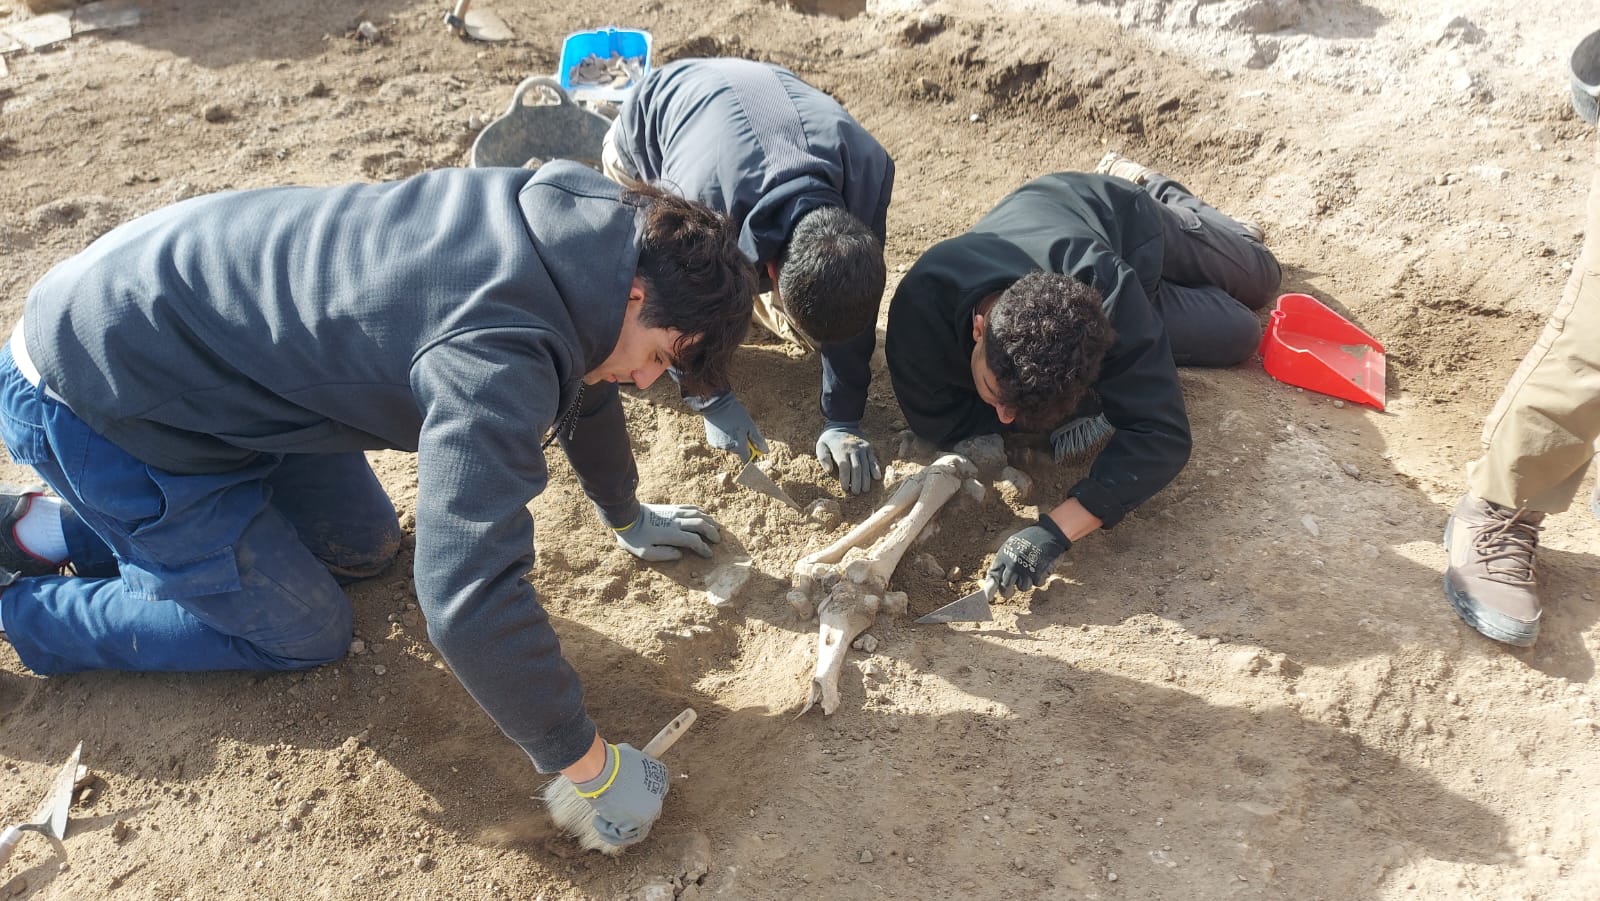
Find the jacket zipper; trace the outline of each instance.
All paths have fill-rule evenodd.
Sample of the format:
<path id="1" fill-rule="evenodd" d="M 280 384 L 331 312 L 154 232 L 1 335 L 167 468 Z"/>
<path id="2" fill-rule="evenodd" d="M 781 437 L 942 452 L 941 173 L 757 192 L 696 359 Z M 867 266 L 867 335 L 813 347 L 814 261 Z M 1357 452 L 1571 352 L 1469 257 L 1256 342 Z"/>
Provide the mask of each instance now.
<path id="1" fill-rule="evenodd" d="M 576 395 L 541 445 L 541 450 L 547 449 L 560 435 L 564 430 L 567 440 L 571 441 L 574 435 L 579 411 L 586 386 L 581 381 Z"/>

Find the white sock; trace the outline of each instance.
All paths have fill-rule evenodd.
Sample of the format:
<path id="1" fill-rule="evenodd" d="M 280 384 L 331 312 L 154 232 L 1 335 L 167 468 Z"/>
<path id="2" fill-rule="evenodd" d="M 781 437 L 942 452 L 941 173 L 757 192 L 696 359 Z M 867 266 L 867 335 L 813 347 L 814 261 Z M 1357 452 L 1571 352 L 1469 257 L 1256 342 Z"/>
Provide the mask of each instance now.
<path id="1" fill-rule="evenodd" d="M 52 562 L 65 562 L 69 554 L 61 522 L 61 500 L 54 497 L 40 496 L 35 497 L 27 513 L 18 521 L 15 532 L 17 541 L 28 553 Z"/>

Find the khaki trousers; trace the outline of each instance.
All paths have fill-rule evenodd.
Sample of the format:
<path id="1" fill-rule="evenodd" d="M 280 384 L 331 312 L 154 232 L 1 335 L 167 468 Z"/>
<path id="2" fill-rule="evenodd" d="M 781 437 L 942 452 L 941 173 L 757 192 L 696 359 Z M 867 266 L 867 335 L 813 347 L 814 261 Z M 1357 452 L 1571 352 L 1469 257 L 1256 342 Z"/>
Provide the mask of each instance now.
<path id="1" fill-rule="evenodd" d="M 1597 169 L 1588 199 L 1584 244 L 1564 292 L 1534 347 L 1529 351 L 1486 420 L 1483 433 L 1484 455 L 1468 466 L 1469 490 L 1473 495 L 1505 507 L 1557 514 L 1569 508 L 1595 452 L 1595 441 L 1600 438 L 1600 155 L 1597 151 Z"/>

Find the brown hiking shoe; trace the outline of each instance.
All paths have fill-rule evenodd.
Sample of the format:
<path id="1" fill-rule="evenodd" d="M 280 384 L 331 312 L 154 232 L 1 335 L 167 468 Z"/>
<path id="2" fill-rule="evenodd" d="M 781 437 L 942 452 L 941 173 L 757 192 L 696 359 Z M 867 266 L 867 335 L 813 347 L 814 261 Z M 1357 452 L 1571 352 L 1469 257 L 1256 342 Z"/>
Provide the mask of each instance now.
<path id="1" fill-rule="evenodd" d="M 1468 494 L 1459 501 L 1446 526 L 1444 541 L 1449 560 L 1444 576 L 1444 592 L 1457 613 L 1468 624 L 1487 637 L 1519 647 L 1531 647 L 1537 639 L 1541 609 L 1535 574 L 1535 551 L 1545 514 L 1502 507 Z"/>
<path id="2" fill-rule="evenodd" d="M 1115 151 L 1105 153 L 1095 168 L 1096 173 L 1124 179 L 1141 186 L 1149 179 L 1158 175 L 1156 171 L 1123 156 Z"/>

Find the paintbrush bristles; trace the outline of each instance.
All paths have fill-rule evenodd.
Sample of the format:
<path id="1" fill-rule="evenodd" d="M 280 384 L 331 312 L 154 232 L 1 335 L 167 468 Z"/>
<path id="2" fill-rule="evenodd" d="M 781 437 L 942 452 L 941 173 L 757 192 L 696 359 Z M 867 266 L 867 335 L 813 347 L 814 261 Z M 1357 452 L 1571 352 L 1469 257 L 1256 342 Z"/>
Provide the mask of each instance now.
<path id="1" fill-rule="evenodd" d="M 556 826 L 573 837 L 581 847 L 610 855 L 620 854 L 626 847 L 612 844 L 601 838 L 594 825 L 593 806 L 579 794 L 573 782 L 565 776 L 559 776 L 544 787 L 543 799 Z M 660 730 L 643 748 L 643 753 L 647 756 L 659 759 L 684 735 L 698 718 L 693 708 L 687 708 Z"/>
<path id="2" fill-rule="evenodd" d="M 559 776 L 544 787 L 543 799 L 557 828 L 573 837 L 581 847 L 610 855 L 620 854 L 624 848 L 604 841 L 593 826 L 594 812 L 592 806 L 578 794 L 575 785 L 567 777 Z"/>

